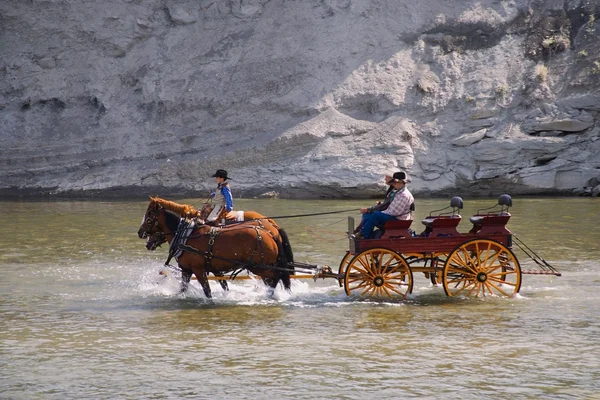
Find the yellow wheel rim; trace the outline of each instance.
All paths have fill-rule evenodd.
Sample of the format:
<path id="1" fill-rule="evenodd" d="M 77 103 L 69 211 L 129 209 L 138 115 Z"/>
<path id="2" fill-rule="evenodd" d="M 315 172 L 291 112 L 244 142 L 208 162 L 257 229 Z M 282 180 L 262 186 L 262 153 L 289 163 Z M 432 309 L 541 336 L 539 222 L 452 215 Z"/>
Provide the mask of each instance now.
<path id="1" fill-rule="evenodd" d="M 459 245 L 449 256 L 444 266 L 443 277 L 444 290 L 448 296 L 473 296 L 477 297 L 492 296 L 512 297 L 519 292 L 521 284 L 521 272 L 520 265 L 513 252 L 501 243 L 493 240 L 485 239 L 474 239 Z"/>
<path id="2" fill-rule="evenodd" d="M 412 273 L 406 261 L 403 256 L 391 250 L 383 248 L 375 248 L 360 253 L 354 257 L 349 261 L 345 272 L 344 285 L 346 294 L 350 296 L 375 297 L 391 298 L 396 297 L 405 298 L 408 294 L 412 292 L 413 280 Z"/>
<path id="3" fill-rule="evenodd" d="M 348 265 L 353 256 L 348 250 L 342 259 L 339 266 L 338 273 L 340 276 L 344 276 Z M 342 277 L 337 280 L 341 288 L 344 284 L 344 278 Z"/>

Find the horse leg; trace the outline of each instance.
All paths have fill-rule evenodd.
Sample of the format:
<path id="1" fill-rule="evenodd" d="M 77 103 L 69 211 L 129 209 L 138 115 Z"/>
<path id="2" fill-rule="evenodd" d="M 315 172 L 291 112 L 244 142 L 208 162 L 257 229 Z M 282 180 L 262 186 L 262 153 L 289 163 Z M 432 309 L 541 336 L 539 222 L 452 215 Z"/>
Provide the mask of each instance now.
<path id="1" fill-rule="evenodd" d="M 279 232 L 283 248 L 284 254 L 286 259 L 288 263 L 293 263 L 294 261 L 293 251 L 288 236 L 286 232 L 283 228 L 279 228 L 278 230 Z"/>
<path id="2" fill-rule="evenodd" d="M 227 280 L 223 279 L 224 280 L 218 280 L 219 283 L 224 291 L 228 291 L 229 290 Z M 217 277 L 222 277 L 225 275 L 222 273 L 216 272 L 218 273 L 212 273 Z"/>
<path id="3" fill-rule="evenodd" d="M 278 283 L 278 279 L 270 278 L 262 278 L 262 279 L 264 283 L 267 287 L 267 297 L 271 298 L 275 297 L 274 296 L 275 289 Z"/>
<path id="4" fill-rule="evenodd" d="M 208 279 L 207 273 L 204 271 L 200 272 L 202 273 L 195 272 L 196 277 L 202 288 L 206 297 L 210 299 L 211 298 L 212 298 L 210 286 Z"/>
<path id="5" fill-rule="evenodd" d="M 180 294 L 187 292 L 187 291 L 192 274 L 192 270 L 186 269 L 180 266 L 181 271 L 182 275 L 182 280 L 180 286 Z"/>

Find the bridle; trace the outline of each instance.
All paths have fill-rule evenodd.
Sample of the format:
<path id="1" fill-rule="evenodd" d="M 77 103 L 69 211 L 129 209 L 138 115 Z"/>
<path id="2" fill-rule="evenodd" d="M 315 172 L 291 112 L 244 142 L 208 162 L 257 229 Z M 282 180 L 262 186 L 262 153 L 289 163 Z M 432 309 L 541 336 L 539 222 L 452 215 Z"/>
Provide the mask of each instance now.
<path id="1" fill-rule="evenodd" d="M 164 232 L 160 231 L 153 234 L 149 235 L 148 240 L 146 245 L 147 249 L 152 250 L 154 250 L 163 244 L 167 242 L 166 236 L 165 236 Z"/>
<path id="2" fill-rule="evenodd" d="M 146 214 L 140 230 L 143 228 L 144 230 L 140 236 L 142 239 L 146 238 L 150 235 L 154 233 L 149 231 L 154 227 L 158 228 L 159 223 L 158 218 L 159 213 L 162 207 L 159 206 L 155 209 L 149 210 Z"/>

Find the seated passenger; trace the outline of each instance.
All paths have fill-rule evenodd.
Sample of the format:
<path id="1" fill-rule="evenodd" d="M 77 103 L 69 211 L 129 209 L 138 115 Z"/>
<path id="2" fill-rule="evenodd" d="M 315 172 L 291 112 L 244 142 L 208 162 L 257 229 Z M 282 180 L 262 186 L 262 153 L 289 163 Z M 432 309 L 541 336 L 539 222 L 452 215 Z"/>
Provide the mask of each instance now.
<path id="1" fill-rule="evenodd" d="M 387 208 L 382 211 L 377 211 L 368 214 L 364 214 L 364 224 L 360 231 L 355 237 L 360 238 L 368 239 L 372 238 L 373 231 L 376 226 L 382 226 L 388 221 L 394 219 L 407 220 L 411 219 L 411 207 L 414 202 L 414 198 L 406 186 L 407 180 L 407 175 L 403 172 L 397 172 L 393 174 L 392 185 L 396 192 L 393 199 Z"/>
<path id="2" fill-rule="evenodd" d="M 373 206 L 368 208 L 364 207 L 359 210 L 363 216 L 360 223 L 356 228 L 353 233 L 358 233 L 362 227 L 364 223 L 364 215 L 372 213 L 376 211 L 382 211 L 386 209 L 389 205 L 393 199 L 396 192 L 393 186 L 393 177 L 394 171 L 389 170 L 384 172 L 384 179 L 385 183 L 389 186 L 387 190 L 385 198 L 383 202 L 378 202 Z"/>

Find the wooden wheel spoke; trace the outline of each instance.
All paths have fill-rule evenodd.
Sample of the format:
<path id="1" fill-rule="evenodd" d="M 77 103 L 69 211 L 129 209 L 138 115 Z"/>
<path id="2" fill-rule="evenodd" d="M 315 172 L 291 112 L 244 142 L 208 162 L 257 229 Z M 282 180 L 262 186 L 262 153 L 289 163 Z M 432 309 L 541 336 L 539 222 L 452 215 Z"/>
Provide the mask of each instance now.
<path id="1" fill-rule="evenodd" d="M 476 273 L 470 270 L 458 269 L 449 269 L 447 274 L 451 274 L 456 273 L 465 276 L 475 277 L 476 275 Z"/>
<path id="2" fill-rule="evenodd" d="M 369 295 L 373 295 L 374 292 L 377 287 L 373 285 L 370 285 L 369 287 L 364 290 L 363 291 L 361 294 L 363 296 L 371 292 Z"/>
<path id="3" fill-rule="evenodd" d="M 474 263 L 472 258 L 463 250 L 467 258 L 460 257 L 459 260 L 463 262 L 458 263 L 459 266 L 463 268 L 468 269 L 474 273 L 476 275 L 477 271 Z M 453 257 L 451 261 L 455 261 Z"/>
<path id="4" fill-rule="evenodd" d="M 496 290 L 504 295 L 504 296 L 509 297 L 511 296 L 505 292 L 496 285 L 491 282 L 487 281 L 486 280 L 486 284 L 492 287 Z"/>
<path id="5" fill-rule="evenodd" d="M 354 266 L 354 270 L 358 273 L 365 276 L 373 276 L 373 274 L 367 269 L 362 266 Z"/>
<path id="6" fill-rule="evenodd" d="M 385 285 L 381 287 L 382 294 L 383 293 L 385 293 L 385 296 L 386 294 L 388 298 L 392 298 L 392 294 L 388 291 L 388 289 Z"/>
<path id="7" fill-rule="evenodd" d="M 401 297 L 406 297 L 406 292 L 403 292 L 397 289 L 392 287 L 393 288 L 387 288 L 393 292 L 398 293 L 396 294 L 403 296 Z"/>
<path id="8" fill-rule="evenodd" d="M 511 271 L 497 271 L 493 273 L 488 273 L 488 276 L 491 277 L 508 277 L 512 275 L 517 275 L 517 271 L 513 270 L 509 270 Z"/>
<path id="9" fill-rule="evenodd" d="M 368 254 L 364 256 L 369 259 L 367 260 L 369 267 L 369 268 L 373 275 L 377 275 L 378 271 L 378 268 L 377 255 Z"/>
<path id="10" fill-rule="evenodd" d="M 358 289 L 363 287 L 370 286 L 371 284 L 371 282 L 366 280 L 361 280 L 361 282 L 357 284 L 352 286 L 353 289 Z"/>
<path id="11" fill-rule="evenodd" d="M 507 281 L 501 280 L 495 277 L 489 277 L 488 275 L 488 281 L 492 281 L 492 282 L 504 285 L 515 286 L 516 288 L 516 283 L 509 282 Z"/>
<path id="12" fill-rule="evenodd" d="M 502 265 L 489 265 L 491 266 L 487 267 L 485 271 L 488 275 L 496 273 L 496 271 L 501 270 L 503 269 Z"/>
<path id="13" fill-rule="evenodd" d="M 379 265 L 378 274 L 381 275 L 385 273 L 388 269 L 392 263 L 393 262 L 397 260 L 393 257 L 388 255 L 388 259 L 385 263 L 384 261 L 384 257 L 382 255 L 382 259 L 380 264 Z"/>
<path id="14" fill-rule="evenodd" d="M 459 289 L 452 293 L 452 295 L 456 295 L 465 290 L 474 284 L 474 282 L 470 281 L 463 281 L 463 286 L 462 288 L 458 288 L 458 285 L 454 288 Z M 468 283 L 470 284 L 467 284 Z"/>
<path id="15" fill-rule="evenodd" d="M 385 267 L 386 268 L 390 266 L 390 265 L 393 261 L 397 261 L 394 257 L 390 257 L 388 261 L 384 264 L 382 262 L 382 267 Z"/>
<path id="16" fill-rule="evenodd" d="M 365 271 L 369 271 L 371 270 L 371 266 L 369 264 L 368 260 L 363 260 L 363 258 L 362 257 L 358 257 L 356 261 L 363 267 Z M 355 266 L 356 269 L 359 266 Z"/>
<path id="17" fill-rule="evenodd" d="M 402 291 L 394 287 L 394 285 L 388 284 L 387 284 L 383 286 L 385 286 L 390 290 L 391 290 L 399 294 L 406 295 Z M 399 284 L 395 286 L 408 286 L 408 284 Z"/>
<path id="18" fill-rule="evenodd" d="M 365 274 L 371 277 L 375 277 L 375 275 L 371 267 L 363 262 L 364 261 L 360 259 L 358 260 L 364 269 L 363 270 Z M 359 269 L 357 265 L 355 268 Z"/>
<path id="19" fill-rule="evenodd" d="M 352 283 L 358 281 L 363 282 L 367 279 L 363 277 L 359 277 L 352 279 L 348 279 L 348 283 Z"/>
<path id="20" fill-rule="evenodd" d="M 386 272 L 383 274 L 381 274 L 385 277 L 389 277 L 391 279 L 394 277 L 406 275 L 406 271 L 400 270 L 394 270 L 392 271 Z"/>
<path id="21" fill-rule="evenodd" d="M 491 261 L 489 261 L 489 265 L 493 265 L 498 259 L 501 253 L 501 251 L 496 251 L 496 252 Z M 483 266 L 485 266 L 486 263 L 485 262 Z M 490 259 L 488 258 L 487 258 L 486 261 Z"/>
<path id="22" fill-rule="evenodd" d="M 473 283 L 473 286 L 469 291 L 467 295 L 467 296 L 471 296 L 473 292 L 473 291 L 477 290 L 477 294 L 479 293 L 480 285 L 475 282 L 471 282 Z"/>
<path id="23" fill-rule="evenodd" d="M 470 269 L 474 272 L 477 273 L 477 267 L 479 264 L 479 259 L 477 259 L 478 262 L 476 263 L 475 261 L 468 252 L 467 252 L 465 248 L 463 251 L 464 251 L 467 258 L 466 259 L 465 267 L 469 268 Z"/>

